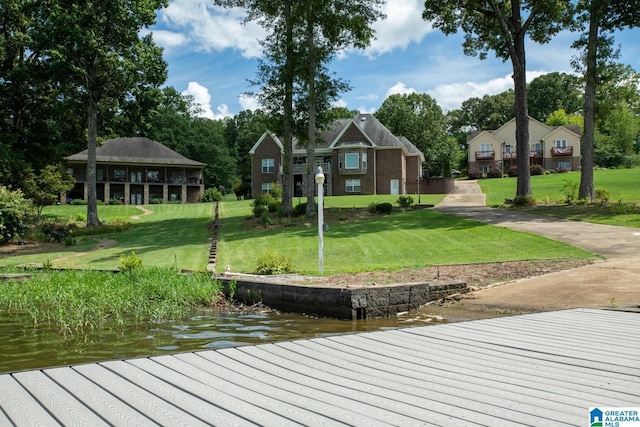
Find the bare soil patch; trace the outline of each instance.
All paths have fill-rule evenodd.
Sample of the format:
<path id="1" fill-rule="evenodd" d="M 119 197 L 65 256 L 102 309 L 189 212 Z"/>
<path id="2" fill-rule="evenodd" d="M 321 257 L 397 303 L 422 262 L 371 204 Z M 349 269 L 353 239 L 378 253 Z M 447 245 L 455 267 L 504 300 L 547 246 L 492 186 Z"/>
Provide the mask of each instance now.
<path id="1" fill-rule="evenodd" d="M 431 281 L 438 280 L 445 281 L 452 280 L 463 281 L 474 290 L 509 281 L 539 276 L 546 274 L 575 268 L 590 264 L 595 261 L 587 259 L 578 260 L 542 260 L 486 263 L 480 264 L 445 265 L 395 271 L 377 271 L 346 274 L 340 274 L 322 277 L 305 277 L 304 284 L 341 287 L 355 287 Z"/>

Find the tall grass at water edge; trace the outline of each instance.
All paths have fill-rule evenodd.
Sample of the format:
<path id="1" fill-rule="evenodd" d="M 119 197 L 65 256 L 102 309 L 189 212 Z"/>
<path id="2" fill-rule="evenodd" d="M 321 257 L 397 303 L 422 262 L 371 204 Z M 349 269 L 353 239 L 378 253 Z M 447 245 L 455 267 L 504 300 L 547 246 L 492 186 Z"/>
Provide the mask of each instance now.
<path id="1" fill-rule="evenodd" d="M 218 302 L 221 294 L 221 285 L 207 274 L 198 274 L 180 275 L 168 268 L 152 268 L 131 271 L 125 274 L 118 274 L 93 271 L 57 271 L 33 273 L 31 278 L 21 282 L 11 281 L 2 284 L 2 293 L 0 293 L 0 310 L 7 314 L 30 314 L 35 327 L 41 324 L 57 325 L 63 334 L 80 333 L 86 328 L 116 327 L 127 322 L 141 323 L 158 322 L 180 319 L 197 307 L 211 307 Z"/>

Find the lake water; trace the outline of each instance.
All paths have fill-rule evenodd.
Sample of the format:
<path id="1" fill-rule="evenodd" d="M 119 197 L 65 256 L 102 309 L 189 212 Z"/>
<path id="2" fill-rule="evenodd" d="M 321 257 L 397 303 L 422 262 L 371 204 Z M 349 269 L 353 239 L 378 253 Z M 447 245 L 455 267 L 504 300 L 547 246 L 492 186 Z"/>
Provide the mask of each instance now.
<path id="1" fill-rule="evenodd" d="M 106 360 L 148 356 L 209 349 L 216 349 L 244 345 L 358 332 L 440 323 L 442 318 L 418 311 L 407 313 L 388 319 L 375 319 L 352 321 L 310 317 L 267 310 L 249 312 L 229 312 L 223 313 L 197 312 L 187 319 L 160 323 L 88 330 L 73 336 L 62 336 L 57 328 L 45 325 L 34 328 L 28 316 L 15 317 L 0 314 L 0 372 L 8 372 Z"/>

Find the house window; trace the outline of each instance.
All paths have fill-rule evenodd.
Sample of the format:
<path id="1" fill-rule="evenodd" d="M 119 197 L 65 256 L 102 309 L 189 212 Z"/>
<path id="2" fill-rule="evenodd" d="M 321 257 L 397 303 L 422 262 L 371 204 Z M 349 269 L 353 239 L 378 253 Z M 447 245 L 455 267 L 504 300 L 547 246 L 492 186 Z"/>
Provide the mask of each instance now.
<path id="1" fill-rule="evenodd" d="M 491 167 L 491 165 L 486 165 L 486 164 L 484 165 L 480 165 L 480 169 L 483 174 L 487 174 L 489 171 Z"/>
<path id="2" fill-rule="evenodd" d="M 346 182 L 345 191 L 348 193 L 357 193 L 361 191 L 361 183 L 360 179 L 347 179 Z"/>
<path id="3" fill-rule="evenodd" d="M 275 169 L 275 164 L 274 159 L 262 159 L 262 173 L 266 174 L 269 173 L 274 173 Z"/>
<path id="4" fill-rule="evenodd" d="M 155 170 L 151 170 L 147 171 L 147 182 L 157 183 L 160 182 L 160 175 L 159 171 Z"/>
<path id="5" fill-rule="evenodd" d="M 506 144 L 508 145 L 505 145 L 505 152 L 507 153 L 511 153 L 512 151 L 512 146 L 510 144 Z"/>
<path id="6" fill-rule="evenodd" d="M 367 153 L 365 152 L 366 153 L 362 153 L 362 169 L 367 169 Z"/>
<path id="7" fill-rule="evenodd" d="M 360 167 L 360 158 L 359 153 L 346 153 L 345 156 L 345 169 L 359 169 Z"/>
<path id="8" fill-rule="evenodd" d="M 565 161 L 561 161 L 563 162 L 554 162 L 554 168 L 557 169 L 562 169 L 571 170 L 571 162 Z"/>
<path id="9" fill-rule="evenodd" d="M 123 169 L 115 169 L 113 172 L 113 179 L 114 181 L 123 182 L 126 180 L 126 171 Z"/>
<path id="10" fill-rule="evenodd" d="M 566 148 L 567 146 L 567 141 L 566 139 L 564 140 L 556 140 L 555 142 L 555 146 L 558 148 Z"/>
<path id="11" fill-rule="evenodd" d="M 261 188 L 261 190 L 262 194 L 266 194 L 271 192 L 272 188 L 272 183 L 262 183 Z"/>

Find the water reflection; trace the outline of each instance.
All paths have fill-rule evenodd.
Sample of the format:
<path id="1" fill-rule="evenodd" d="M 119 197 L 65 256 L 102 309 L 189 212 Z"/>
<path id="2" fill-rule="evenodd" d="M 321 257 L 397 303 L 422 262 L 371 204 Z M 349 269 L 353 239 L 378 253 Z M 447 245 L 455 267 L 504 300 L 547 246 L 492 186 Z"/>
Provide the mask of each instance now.
<path id="1" fill-rule="evenodd" d="M 418 312 L 405 313 L 393 318 L 353 321 L 309 317 L 304 315 L 284 314 L 275 311 L 266 310 L 253 313 L 239 313 L 199 312 L 186 319 L 145 325 L 105 328 L 98 330 L 86 330 L 79 334 L 71 336 L 62 336 L 54 326 L 44 325 L 34 328 L 28 316 L 9 316 L 0 314 L 0 372 L 7 372 L 105 360 L 148 356 L 179 352 L 226 348 L 235 346 L 376 330 L 382 330 L 441 322 L 441 318 Z"/>

